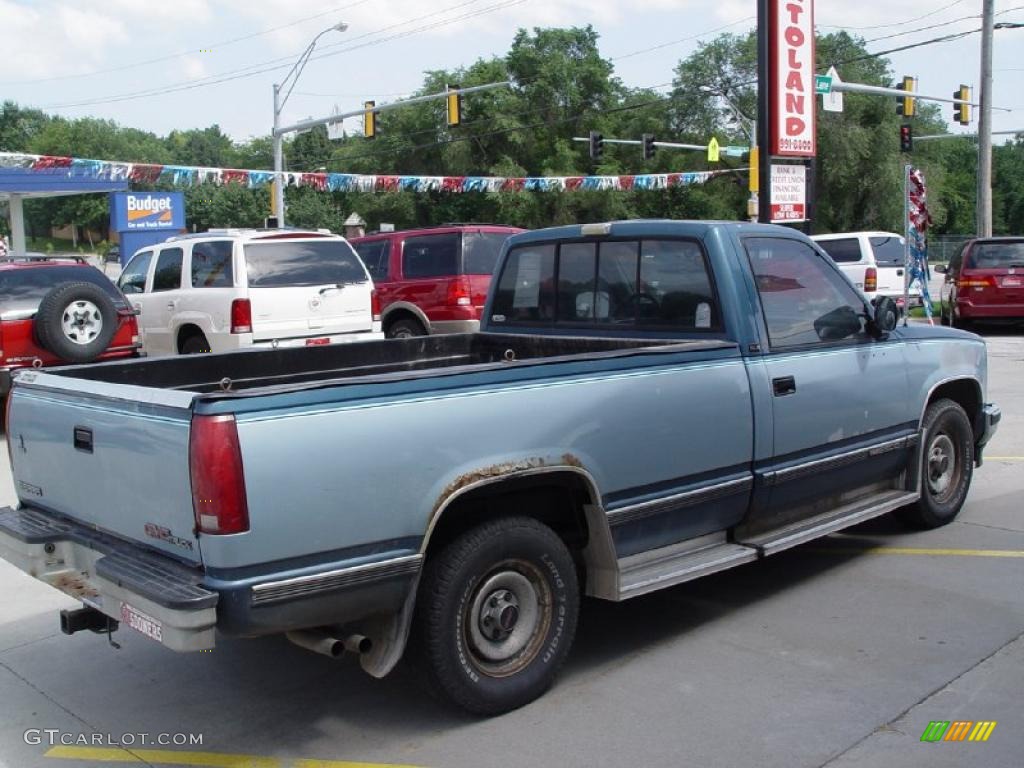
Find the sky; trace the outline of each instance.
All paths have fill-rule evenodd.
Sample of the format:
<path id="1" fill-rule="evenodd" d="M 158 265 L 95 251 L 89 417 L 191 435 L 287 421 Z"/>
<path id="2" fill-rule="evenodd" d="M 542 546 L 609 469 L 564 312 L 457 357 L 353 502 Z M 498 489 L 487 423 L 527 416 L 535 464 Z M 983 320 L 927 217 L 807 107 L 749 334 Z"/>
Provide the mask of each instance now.
<path id="1" fill-rule="evenodd" d="M 756 3 L 752 0 L 439 0 L 137 0 L 0 0 L 0 98 L 69 117 L 93 116 L 164 135 L 170 131 L 217 124 L 236 141 L 269 133 L 272 122 L 272 83 L 282 78 L 314 36 L 341 20 L 349 24 L 347 31 L 325 33 L 295 88 L 282 114 L 285 123 L 359 108 L 365 98 L 387 103 L 417 90 L 426 70 L 455 68 L 480 58 L 506 54 L 518 27 L 592 25 L 599 34 L 602 54 L 613 60 L 617 75 L 627 86 L 669 88 L 677 63 L 720 32 L 744 32 L 755 25 Z M 870 41 L 867 49 L 874 52 L 980 27 L 981 0 L 817 0 L 814 17 L 820 32 L 845 29 Z M 980 34 L 891 55 L 895 76 L 915 75 L 920 93 L 949 97 L 961 82 L 975 87 L 979 81 Z M 993 112 L 993 131 L 1024 129 L 1024 30 L 996 30 L 994 52 L 994 106 L 1014 110 Z M 1024 22 L 1024 0 L 996 0 L 997 22 Z M 968 128 L 950 125 L 951 132 L 977 130 L 976 122 Z M 952 105 L 942 105 L 943 114 L 952 119 Z"/>

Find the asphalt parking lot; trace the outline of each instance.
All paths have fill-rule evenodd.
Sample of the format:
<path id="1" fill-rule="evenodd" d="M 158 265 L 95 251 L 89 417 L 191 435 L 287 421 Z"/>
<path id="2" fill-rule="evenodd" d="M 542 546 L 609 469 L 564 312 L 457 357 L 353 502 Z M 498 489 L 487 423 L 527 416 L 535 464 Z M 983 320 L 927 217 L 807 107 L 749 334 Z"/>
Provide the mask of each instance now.
<path id="1" fill-rule="evenodd" d="M 0 562 L 0 765 L 15 767 L 140 764 L 283 767 L 413 765 L 437 768 L 487 768 L 491 766 L 827 766 L 831 768 L 972 765 L 1020 768 L 1024 742 L 1024 334 L 992 331 L 989 338 L 990 398 L 1002 407 L 1004 418 L 957 523 L 936 531 L 912 534 L 885 518 L 751 565 L 621 604 L 585 602 L 573 653 L 555 689 L 534 704 L 494 720 L 480 720 L 439 705 L 421 692 L 405 669 L 380 682 L 367 677 L 352 660 L 333 661 L 296 648 L 282 639 L 224 640 L 211 652 L 179 656 L 126 629 L 115 635 L 119 650 L 91 633 L 60 635 L 56 610 L 76 603 Z M 920 735 L 934 721 L 997 721 L 987 743 L 923 743 Z M 202 734 L 202 745 L 162 746 L 140 743 L 140 734 Z M 135 739 L 129 750 L 93 745 L 91 733 Z M 15 500 L 7 462 L 0 462 L 0 503 Z M 75 745 L 51 748 L 46 728 L 71 735 Z"/>

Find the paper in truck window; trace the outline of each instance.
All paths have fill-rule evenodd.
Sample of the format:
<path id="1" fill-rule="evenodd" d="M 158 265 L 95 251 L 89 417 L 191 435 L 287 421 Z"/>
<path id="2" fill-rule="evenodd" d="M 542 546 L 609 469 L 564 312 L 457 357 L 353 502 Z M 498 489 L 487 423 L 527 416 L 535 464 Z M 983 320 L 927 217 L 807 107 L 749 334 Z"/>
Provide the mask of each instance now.
<path id="1" fill-rule="evenodd" d="M 534 252 L 521 253 L 517 263 L 515 289 L 513 299 L 513 308 L 519 308 L 536 307 L 539 302 L 539 297 L 541 274 L 541 254 Z"/>

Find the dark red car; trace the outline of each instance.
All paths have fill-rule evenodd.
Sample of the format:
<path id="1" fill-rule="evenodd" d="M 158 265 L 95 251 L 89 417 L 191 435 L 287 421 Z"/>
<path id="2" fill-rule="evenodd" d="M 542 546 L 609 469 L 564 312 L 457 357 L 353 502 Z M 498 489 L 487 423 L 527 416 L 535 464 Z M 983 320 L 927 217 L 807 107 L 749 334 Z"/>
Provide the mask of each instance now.
<path id="1" fill-rule="evenodd" d="M 998 237 L 971 239 L 946 267 L 938 266 L 933 269 L 946 275 L 941 290 L 941 297 L 943 304 L 942 323 L 965 328 L 975 321 L 998 322 L 1024 322 L 1024 237 Z"/>
<path id="2" fill-rule="evenodd" d="M 80 363 L 136 356 L 139 349 L 138 327 L 134 311 L 116 286 L 102 273 L 82 260 L 64 260 L 42 257 L 19 257 L 0 261 L 0 398 L 10 390 L 12 371 L 18 368 Z"/>
<path id="3" fill-rule="evenodd" d="M 479 328 L 480 316 L 501 247 L 507 238 L 524 230 L 506 226 L 474 224 L 452 224 L 425 229 L 377 233 L 349 240 L 369 270 L 380 301 L 383 331 L 388 338 L 404 338 L 429 334 L 476 332 Z"/>

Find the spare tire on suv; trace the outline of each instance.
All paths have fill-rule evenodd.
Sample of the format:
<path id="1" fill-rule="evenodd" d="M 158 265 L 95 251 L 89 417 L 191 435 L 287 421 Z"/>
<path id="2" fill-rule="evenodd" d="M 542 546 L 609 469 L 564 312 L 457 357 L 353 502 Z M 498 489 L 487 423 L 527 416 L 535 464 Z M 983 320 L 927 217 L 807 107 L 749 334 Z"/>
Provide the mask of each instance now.
<path id="1" fill-rule="evenodd" d="M 100 356 L 107 348 L 116 332 L 118 323 L 117 310 L 111 298 L 100 286 L 87 282 L 67 282 L 56 285 L 41 299 L 34 323 L 36 335 L 41 345 L 65 362 L 80 363 L 90 362 Z"/>

